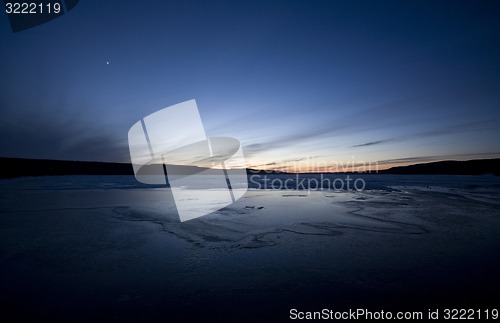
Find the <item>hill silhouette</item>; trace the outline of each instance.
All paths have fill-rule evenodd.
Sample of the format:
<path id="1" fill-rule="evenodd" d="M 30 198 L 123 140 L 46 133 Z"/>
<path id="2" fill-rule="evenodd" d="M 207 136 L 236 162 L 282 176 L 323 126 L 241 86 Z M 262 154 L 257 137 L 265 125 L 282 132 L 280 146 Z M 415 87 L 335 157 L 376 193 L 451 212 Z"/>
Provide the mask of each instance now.
<path id="1" fill-rule="evenodd" d="M 87 161 L 69 161 L 59 160 L 37 159 L 11 158 L 5 157 L 0 157 L 1 166 L 0 171 L 0 178 L 10 178 L 28 176 L 43 176 L 66 175 L 134 175 L 132 165 L 128 163 L 91 162 Z"/>
<path id="2" fill-rule="evenodd" d="M 70 175 L 134 175 L 133 169 L 130 163 L 95 162 L 91 161 L 73 161 L 0 157 L 1 166 L 0 171 L 0 178 L 11 178 L 27 176 L 47 176 Z M 471 175 L 494 174 L 500 177 L 500 159 L 479 159 L 481 160 L 458 161 L 443 161 L 405 166 L 395 167 L 385 170 L 379 171 L 380 174 L 391 174 L 434 175 Z M 180 173 L 192 174 L 205 170 L 204 168 L 191 166 L 179 166 Z M 252 169 L 247 169 L 249 174 L 265 174 L 269 173 L 282 174 L 286 174 L 285 172 L 273 171 L 272 172 Z"/>
<path id="3" fill-rule="evenodd" d="M 389 169 L 380 171 L 379 173 L 386 174 L 409 174 L 434 175 L 438 174 L 443 175 L 473 175 L 494 174 L 500 177 L 500 159 L 483 159 L 463 161 L 456 161 L 452 160 L 418 164 L 406 166 L 393 167 Z"/>

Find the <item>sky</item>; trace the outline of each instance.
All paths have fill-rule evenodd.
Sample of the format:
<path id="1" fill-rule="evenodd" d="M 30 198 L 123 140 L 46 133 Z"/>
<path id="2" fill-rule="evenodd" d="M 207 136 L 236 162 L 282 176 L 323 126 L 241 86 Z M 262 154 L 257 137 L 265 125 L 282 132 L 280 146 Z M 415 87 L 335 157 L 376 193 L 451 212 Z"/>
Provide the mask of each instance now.
<path id="1" fill-rule="evenodd" d="M 81 0 L 75 8 L 57 19 L 33 28 L 13 33 L 6 14 L 0 14 L 0 156 L 73 160 L 130 162 L 127 138 L 129 128 L 142 118 L 163 108 L 192 99 L 196 100 L 207 135 L 232 137 L 240 140 L 248 167 L 294 171 L 319 171 L 348 166 L 376 165 L 381 169 L 393 166 L 452 159 L 462 160 L 500 157 L 500 7 L 497 1 L 216 1 L 179 1 Z"/>

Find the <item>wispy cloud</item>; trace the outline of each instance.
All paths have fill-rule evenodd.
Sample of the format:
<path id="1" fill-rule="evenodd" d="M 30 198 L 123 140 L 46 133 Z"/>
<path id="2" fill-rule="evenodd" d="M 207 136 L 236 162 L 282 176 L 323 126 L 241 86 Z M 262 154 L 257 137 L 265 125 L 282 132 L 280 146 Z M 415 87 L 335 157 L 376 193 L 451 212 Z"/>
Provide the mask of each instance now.
<path id="1" fill-rule="evenodd" d="M 352 146 L 350 146 L 354 148 L 359 147 L 363 147 L 376 145 L 387 142 L 388 141 L 390 140 L 377 140 L 379 141 L 366 142 L 368 143 L 360 144 Z"/>
<path id="2" fill-rule="evenodd" d="M 85 118 L 80 115 L 67 116 L 62 113 L 47 102 L 40 101 L 38 107 L 24 106 L 3 106 L 3 117 L 0 121 L 1 134 L 0 139 L 0 149 L 2 156 L 9 157 L 41 158 L 71 160 L 108 161 L 126 162 L 130 160 L 125 130 L 122 137 L 114 128 L 104 126 L 95 115 L 96 123 L 90 117 Z"/>
<path id="3" fill-rule="evenodd" d="M 430 137 L 434 137 L 441 136 L 458 133 L 462 133 L 476 131 L 483 131 L 495 129 L 500 129 L 500 119 L 490 119 L 488 120 L 484 120 L 453 125 L 448 126 L 437 129 L 430 130 L 419 132 L 398 136 L 388 139 L 384 139 L 351 146 L 351 148 L 365 147 L 370 146 L 381 144 L 389 142 L 400 142 L 419 138 Z"/>
<path id="4" fill-rule="evenodd" d="M 485 158 L 483 159 L 494 158 L 500 158 L 500 150 L 499 152 L 479 153 L 462 154 L 446 155 L 423 156 L 419 156 L 393 159 L 381 160 L 377 162 L 380 165 L 400 165 L 402 164 L 407 165 L 411 164 L 432 162 L 446 160 L 459 160 L 478 159 Z"/>

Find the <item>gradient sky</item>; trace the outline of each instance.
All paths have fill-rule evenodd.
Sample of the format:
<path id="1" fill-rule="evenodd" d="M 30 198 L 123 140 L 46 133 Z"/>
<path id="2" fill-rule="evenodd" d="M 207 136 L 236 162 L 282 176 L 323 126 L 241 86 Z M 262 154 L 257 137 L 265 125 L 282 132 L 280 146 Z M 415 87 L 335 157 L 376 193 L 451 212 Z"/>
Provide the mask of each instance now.
<path id="1" fill-rule="evenodd" d="M 130 162 L 127 140 L 128 129 L 141 118 L 167 106 L 195 98 L 208 136 L 232 136 L 240 141 L 250 167 L 287 169 L 378 162 L 380 167 L 437 160 L 500 157 L 500 6 L 497 1 L 429 1 L 113 1 L 81 0 L 78 6 L 63 16 L 43 25 L 12 34 L 6 14 L 0 15 L 0 156 L 17 157 Z"/>

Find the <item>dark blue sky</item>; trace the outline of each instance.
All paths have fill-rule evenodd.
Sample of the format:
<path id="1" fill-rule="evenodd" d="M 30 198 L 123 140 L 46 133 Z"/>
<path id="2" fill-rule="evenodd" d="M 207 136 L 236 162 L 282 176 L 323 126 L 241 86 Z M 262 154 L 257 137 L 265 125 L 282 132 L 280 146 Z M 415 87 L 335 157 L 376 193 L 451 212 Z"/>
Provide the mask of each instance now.
<path id="1" fill-rule="evenodd" d="M 12 33 L 5 14 L 0 19 L 0 112 L 0 150 L 2 156 L 83 160 L 128 161 L 127 133 L 130 126 L 145 116 L 167 106 L 195 98 L 208 135 L 234 137 L 241 141 L 249 166 L 282 168 L 366 161 L 379 162 L 381 166 L 436 160 L 500 157 L 500 6 L 497 2 L 349 1 L 82 1 L 73 10 L 50 22 L 18 33 Z"/>

